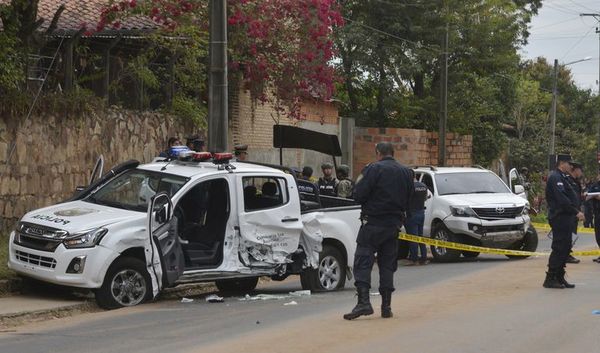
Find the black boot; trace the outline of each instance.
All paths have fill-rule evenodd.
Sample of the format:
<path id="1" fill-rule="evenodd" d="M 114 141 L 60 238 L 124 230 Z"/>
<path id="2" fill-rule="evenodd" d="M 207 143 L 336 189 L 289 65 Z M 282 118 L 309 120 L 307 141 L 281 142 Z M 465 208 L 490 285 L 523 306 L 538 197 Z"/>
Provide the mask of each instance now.
<path id="1" fill-rule="evenodd" d="M 566 288 L 575 288 L 575 285 L 573 284 L 568 283 L 565 278 L 565 271 L 563 268 L 562 270 L 557 272 L 556 276 L 558 281 Z"/>
<path id="2" fill-rule="evenodd" d="M 351 312 L 344 315 L 344 319 L 348 320 L 352 320 L 357 318 L 361 316 L 372 315 L 374 312 L 370 302 L 369 293 L 369 288 L 359 287 L 357 289 L 358 302 Z"/>
<path id="3" fill-rule="evenodd" d="M 548 288 L 561 288 L 559 289 L 565 288 L 564 284 L 559 281 L 556 271 L 552 270 L 550 270 L 546 273 L 546 277 L 545 280 L 543 284 L 543 287 Z"/>
<path id="4" fill-rule="evenodd" d="M 380 291 L 381 296 L 382 300 L 381 309 L 381 317 L 384 318 L 389 318 L 393 317 L 393 314 L 391 310 L 391 300 L 392 292 L 390 291 Z"/>

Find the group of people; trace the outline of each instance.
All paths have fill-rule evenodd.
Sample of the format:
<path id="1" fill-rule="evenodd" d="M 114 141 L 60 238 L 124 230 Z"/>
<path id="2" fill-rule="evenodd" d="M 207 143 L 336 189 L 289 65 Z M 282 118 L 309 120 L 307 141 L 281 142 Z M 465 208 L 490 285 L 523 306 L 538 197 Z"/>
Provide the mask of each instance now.
<path id="1" fill-rule="evenodd" d="M 352 198 L 354 183 L 349 177 L 350 169 L 347 165 L 339 165 L 335 171 L 335 177 L 333 172 L 334 168 L 331 163 L 325 163 L 321 164 L 322 176 L 317 179 L 313 176 L 313 169 L 309 166 L 305 166 L 301 171 L 296 168 L 292 168 L 293 171 L 298 179 L 314 184 L 318 188 L 320 196 L 326 196 L 346 198 Z M 303 183 L 301 191 L 306 191 L 312 193 L 312 191 L 306 189 L 308 187 Z"/>

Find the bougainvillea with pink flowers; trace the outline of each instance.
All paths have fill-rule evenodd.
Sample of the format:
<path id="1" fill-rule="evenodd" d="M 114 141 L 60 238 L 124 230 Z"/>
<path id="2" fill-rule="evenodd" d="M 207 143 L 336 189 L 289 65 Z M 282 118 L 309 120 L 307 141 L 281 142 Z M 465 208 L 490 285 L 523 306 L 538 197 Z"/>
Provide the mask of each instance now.
<path id="1" fill-rule="evenodd" d="M 332 96 L 336 78 L 331 62 L 334 55 L 332 34 L 335 27 L 344 25 L 335 0 L 228 0 L 229 71 L 240 79 L 256 101 L 273 103 L 281 112 L 285 111 L 292 117 L 300 118 L 299 103 L 306 99 L 327 100 Z M 117 28 L 130 16 L 147 16 L 167 30 L 173 30 L 182 23 L 193 23 L 208 31 L 207 0 L 112 0 L 102 12 L 96 30 L 100 31 L 106 28 Z"/>

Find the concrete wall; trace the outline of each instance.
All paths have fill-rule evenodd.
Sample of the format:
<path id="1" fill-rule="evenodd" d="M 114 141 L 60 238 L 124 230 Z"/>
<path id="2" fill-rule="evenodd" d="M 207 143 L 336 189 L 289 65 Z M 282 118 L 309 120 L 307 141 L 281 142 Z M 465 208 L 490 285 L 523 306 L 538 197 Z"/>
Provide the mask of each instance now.
<path id="1" fill-rule="evenodd" d="M 353 176 L 358 176 L 363 167 L 375 160 L 375 144 L 382 141 L 387 141 L 393 143 L 395 150 L 395 158 L 404 165 L 437 165 L 438 151 L 438 134 L 434 132 L 428 132 L 424 130 L 392 128 L 354 128 L 353 160 Z M 446 166 L 472 166 L 472 135 L 460 135 L 450 132 L 446 136 L 447 156 Z"/>
<path id="2" fill-rule="evenodd" d="M 86 185 L 95 162 L 101 153 L 105 159 L 105 171 L 117 164 L 130 159 L 136 159 L 142 162 L 149 162 L 163 149 L 169 136 L 177 135 L 181 138 L 193 132 L 193 127 L 188 123 L 183 123 L 171 117 L 151 112 L 135 112 L 116 109 L 106 109 L 82 117 L 68 119 L 52 115 L 31 117 L 27 120 L 9 124 L 0 118 L 0 230 L 9 229 L 27 211 L 56 203 L 69 198 L 77 185 Z M 8 166 L 6 163 L 13 142 L 16 147 Z"/>

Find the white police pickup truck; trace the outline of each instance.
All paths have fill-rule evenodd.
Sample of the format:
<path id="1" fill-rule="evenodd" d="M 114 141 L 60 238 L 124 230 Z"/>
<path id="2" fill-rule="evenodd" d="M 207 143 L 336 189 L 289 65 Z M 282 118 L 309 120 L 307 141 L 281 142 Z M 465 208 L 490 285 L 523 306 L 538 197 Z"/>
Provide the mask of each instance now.
<path id="1" fill-rule="evenodd" d="M 281 170 L 256 164 L 231 162 L 231 154 L 190 153 L 181 153 L 179 160 L 159 161 L 144 165 L 134 162 L 124 163 L 84 190 L 71 201 L 32 211 L 23 216 L 10 237 L 9 267 L 20 275 L 61 285 L 94 289 L 98 305 L 106 309 L 136 305 L 154 297 L 164 288 L 192 281 L 214 281 L 220 290 L 248 291 L 254 289 L 260 276 L 281 280 L 291 274 L 300 274 L 303 288 L 319 291 L 328 291 L 343 288 L 346 278 L 350 278 L 359 223 L 359 206 L 351 201 L 300 194 L 295 178 Z"/>
<path id="2" fill-rule="evenodd" d="M 519 195 L 525 193 L 522 185 L 516 185 L 513 193 L 509 188 L 496 174 L 483 168 L 441 167 L 415 167 L 415 176 L 427 186 L 431 194 L 425 204 L 425 219 L 423 232 L 424 236 L 446 241 L 488 247 L 530 251 L 536 251 L 538 243 L 537 233 L 531 225 L 528 213 L 529 205 L 526 199 Z M 451 261 L 461 257 L 477 257 L 479 252 L 462 251 L 432 246 L 430 251 L 437 261 Z M 508 257 L 523 258 L 512 255 Z"/>

